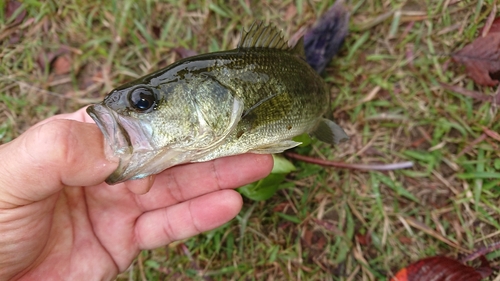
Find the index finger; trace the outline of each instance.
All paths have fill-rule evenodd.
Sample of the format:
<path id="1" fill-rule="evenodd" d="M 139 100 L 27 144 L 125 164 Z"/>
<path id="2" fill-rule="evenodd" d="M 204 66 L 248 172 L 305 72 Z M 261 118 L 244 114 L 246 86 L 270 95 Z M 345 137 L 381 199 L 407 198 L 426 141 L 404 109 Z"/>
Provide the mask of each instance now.
<path id="1" fill-rule="evenodd" d="M 143 211 L 147 211 L 162 208 L 216 191 L 226 189 L 233 189 L 260 179 L 268 175 L 272 169 L 273 165 L 273 160 L 271 155 L 265 154 L 250 154 L 237 155 L 213 160 L 208 162 L 188 164 L 171 168 L 157 175 L 155 182 L 149 192 L 143 195 L 138 195 L 138 202 Z"/>

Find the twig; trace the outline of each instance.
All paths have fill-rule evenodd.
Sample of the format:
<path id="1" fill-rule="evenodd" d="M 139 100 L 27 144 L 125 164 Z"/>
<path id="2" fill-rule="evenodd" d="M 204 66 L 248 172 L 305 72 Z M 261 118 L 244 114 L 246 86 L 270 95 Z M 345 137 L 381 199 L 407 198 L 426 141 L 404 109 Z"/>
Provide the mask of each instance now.
<path id="1" fill-rule="evenodd" d="M 291 152 L 285 152 L 284 154 L 288 157 L 294 159 L 303 161 L 309 163 L 325 166 L 340 168 L 350 169 L 354 170 L 373 171 L 385 171 L 401 169 L 409 168 L 413 167 L 413 162 L 405 162 L 389 164 L 350 164 L 343 162 L 337 162 L 315 158 L 298 154 Z"/>
<path id="2" fill-rule="evenodd" d="M 494 96 L 484 94 L 484 93 L 479 92 L 470 90 L 457 86 L 448 84 L 441 82 L 438 83 L 444 88 L 450 91 L 452 91 L 472 98 L 476 100 L 490 102 L 494 103 L 492 104 L 500 105 L 500 93 Z"/>
<path id="3" fill-rule="evenodd" d="M 484 37 L 488 34 L 490 30 L 495 18 L 496 18 L 497 10 L 496 0 L 494 0 L 494 2 L 492 6 L 492 9 L 489 16 L 488 17 L 484 26 L 482 29 L 481 36 Z"/>
<path id="4" fill-rule="evenodd" d="M 405 217 L 407 218 L 403 218 L 408 224 L 409 225 L 420 230 L 429 235 L 449 245 L 450 246 L 459 250 L 466 253 L 470 253 L 470 250 L 462 248 L 461 246 L 443 236 L 439 233 L 425 224 L 418 220 L 411 217 Z"/>
<path id="5" fill-rule="evenodd" d="M 180 247 L 184 254 L 189 260 L 191 263 L 192 268 L 194 268 L 194 270 L 198 272 L 199 276 L 204 280 L 209 281 L 213 280 L 210 277 L 206 276 L 204 276 L 203 271 L 203 270 L 199 268 L 199 267 L 195 261 L 190 251 L 187 246 L 183 243 L 182 244 L 181 242 Z"/>
<path id="6" fill-rule="evenodd" d="M 485 134 L 490 137 L 500 142 L 500 134 L 490 130 L 488 128 L 484 127 L 482 128 L 484 133 Z"/>
<path id="7" fill-rule="evenodd" d="M 479 137 L 474 140 L 458 153 L 456 157 L 458 158 L 459 157 L 468 152 L 476 145 L 481 142 L 485 140 L 487 136 L 485 133 L 484 133 L 479 136 Z"/>
<path id="8" fill-rule="evenodd" d="M 143 263 L 144 262 L 142 256 L 141 252 L 138 256 L 137 265 L 138 263 L 140 277 L 142 281 L 147 281 L 147 279 L 145 275 Z"/>
<path id="9" fill-rule="evenodd" d="M 487 255 L 487 254 L 497 250 L 500 249 L 500 241 L 498 241 L 494 243 L 483 247 L 479 249 L 467 256 L 461 259 L 461 262 L 464 263 L 477 259 L 478 257 Z"/>

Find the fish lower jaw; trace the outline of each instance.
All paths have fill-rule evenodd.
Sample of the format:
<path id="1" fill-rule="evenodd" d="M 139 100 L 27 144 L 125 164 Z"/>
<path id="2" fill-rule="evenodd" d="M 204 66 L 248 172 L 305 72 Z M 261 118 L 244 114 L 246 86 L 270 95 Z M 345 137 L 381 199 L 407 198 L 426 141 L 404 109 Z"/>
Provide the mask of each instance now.
<path id="1" fill-rule="evenodd" d="M 106 179 L 106 183 L 111 184 L 115 184 L 129 180 L 140 179 L 150 175 L 159 173 L 173 166 L 193 162 L 202 162 L 212 160 L 212 158 L 202 161 L 197 161 L 211 151 L 207 151 L 187 150 L 170 148 L 157 151 L 135 151 L 127 157 L 127 155 L 121 155 L 120 162 L 118 168 Z"/>

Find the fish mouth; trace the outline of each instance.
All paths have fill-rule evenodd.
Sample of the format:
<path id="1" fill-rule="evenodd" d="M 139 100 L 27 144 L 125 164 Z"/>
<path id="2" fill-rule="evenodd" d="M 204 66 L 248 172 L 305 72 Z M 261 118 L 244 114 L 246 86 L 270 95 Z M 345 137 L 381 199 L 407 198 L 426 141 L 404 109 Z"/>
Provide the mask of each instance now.
<path id="1" fill-rule="evenodd" d="M 154 150 L 150 142 L 151 131 L 149 124 L 139 123 L 137 120 L 130 117 L 120 115 L 105 105 L 98 104 L 87 107 L 87 112 L 97 125 L 103 134 L 105 141 L 105 155 L 108 160 L 113 161 L 120 160 L 117 169 L 104 181 L 109 184 L 114 184 L 125 181 L 129 179 L 140 178 L 140 175 L 134 177 L 133 172 L 133 161 L 141 152 Z"/>
<path id="2" fill-rule="evenodd" d="M 122 154 L 130 153 L 131 144 L 129 134 L 117 120 L 116 114 L 111 110 L 105 106 L 99 105 L 94 105 L 87 108 L 87 112 L 90 116 L 95 122 L 103 134 L 105 139 L 106 144 L 106 157 L 110 160 Z"/>

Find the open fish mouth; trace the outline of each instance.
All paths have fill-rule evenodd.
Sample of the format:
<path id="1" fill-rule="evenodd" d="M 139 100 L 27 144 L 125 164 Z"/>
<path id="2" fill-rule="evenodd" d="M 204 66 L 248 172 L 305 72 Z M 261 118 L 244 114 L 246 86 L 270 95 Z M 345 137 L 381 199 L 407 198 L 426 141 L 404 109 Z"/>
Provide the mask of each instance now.
<path id="1" fill-rule="evenodd" d="M 123 154 L 131 153 L 132 146 L 128 132 L 125 130 L 121 124 L 117 122 L 117 117 L 115 112 L 109 109 L 105 106 L 99 105 L 93 105 L 88 108 L 87 112 L 97 125 L 102 132 L 104 136 L 106 144 L 106 148 L 105 152 L 108 159 L 111 159 Z"/>
<path id="2" fill-rule="evenodd" d="M 87 112 L 97 125 L 103 134 L 105 141 L 105 155 L 108 160 L 119 160 L 119 165 L 115 171 L 106 179 L 106 183 L 113 184 L 121 182 L 130 179 L 139 178 L 140 175 L 132 177 L 131 174 L 135 173 L 138 168 L 133 165 L 134 159 L 139 158 L 145 154 L 154 152 L 154 148 L 150 141 L 151 139 L 151 129 L 148 124 L 138 123 L 136 119 L 120 115 L 106 106 L 100 104 L 96 104 L 87 108 Z"/>

